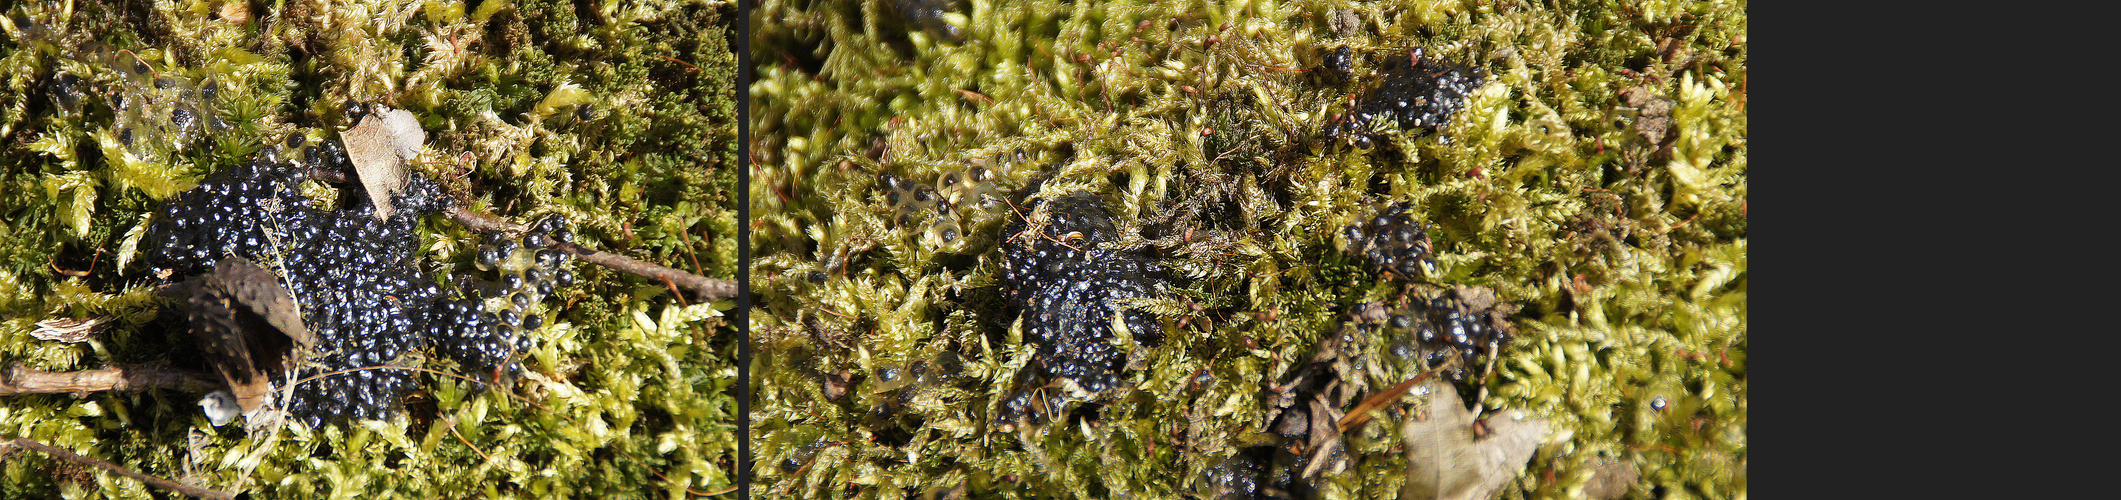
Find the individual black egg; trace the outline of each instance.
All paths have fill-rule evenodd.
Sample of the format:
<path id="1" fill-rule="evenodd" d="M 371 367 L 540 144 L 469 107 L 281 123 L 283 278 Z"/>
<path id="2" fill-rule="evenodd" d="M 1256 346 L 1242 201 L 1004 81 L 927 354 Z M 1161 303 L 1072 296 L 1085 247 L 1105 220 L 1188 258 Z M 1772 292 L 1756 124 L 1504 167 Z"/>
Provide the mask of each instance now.
<path id="1" fill-rule="evenodd" d="M 496 248 L 487 247 L 480 250 L 477 257 L 477 265 L 480 270 L 490 270 L 498 264 L 500 255 Z"/>

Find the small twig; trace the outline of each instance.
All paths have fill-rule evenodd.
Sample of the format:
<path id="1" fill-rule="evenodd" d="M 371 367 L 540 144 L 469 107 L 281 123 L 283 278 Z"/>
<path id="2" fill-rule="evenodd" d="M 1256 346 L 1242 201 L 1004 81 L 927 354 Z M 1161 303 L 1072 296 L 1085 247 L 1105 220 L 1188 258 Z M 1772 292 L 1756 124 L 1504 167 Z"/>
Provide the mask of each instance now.
<path id="1" fill-rule="evenodd" d="M 89 466 L 100 468 L 110 472 L 135 479 L 156 487 L 175 491 L 196 497 L 219 499 L 233 499 L 234 495 L 224 492 L 192 486 L 135 472 L 124 467 L 100 460 L 84 456 L 59 448 L 50 446 L 29 438 L 16 438 L 0 444 L 15 446 L 36 450 L 61 459 Z"/>
<path id="2" fill-rule="evenodd" d="M 1481 383 L 1479 394 L 1477 395 L 1473 413 L 1477 415 L 1484 410 L 1485 398 L 1487 397 L 1489 388 L 1487 382 L 1493 376 L 1495 363 L 1499 348 L 1499 342 L 1491 340 L 1489 344 L 1487 365 Z"/>
<path id="3" fill-rule="evenodd" d="M 817 308 L 821 311 L 835 315 L 844 318 L 852 320 L 853 319 L 859 319 L 858 317 L 840 313 L 829 308 L 821 306 Z"/>
<path id="4" fill-rule="evenodd" d="M 444 212 L 449 218 L 476 232 L 485 233 L 507 232 L 516 233 L 527 231 L 529 227 L 496 217 L 471 211 L 459 206 L 452 206 Z"/>
<path id="5" fill-rule="evenodd" d="M 708 278 L 683 271 L 572 243 L 555 243 L 554 248 L 573 254 L 588 262 L 658 281 L 668 280 L 686 288 L 693 289 L 708 301 L 734 298 L 737 292 L 737 286 L 733 281 Z M 453 207 L 445 212 L 448 217 L 474 231 L 483 233 L 504 232 L 522 232 L 528 230 L 526 226 L 488 215 L 477 213 L 458 207 Z"/>
<path id="6" fill-rule="evenodd" d="M 555 244 L 554 248 L 573 254 L 585 261 L 632 274 L 660 281 L 666 279 L 696 291 L 707 301 L 734 298 L 737 294 L 738 286 L 732 281 L 709 278 L 613 253 L 601 251 L 575 244 L 562 242 Z"/>
<path id="7" fill-rule="evenodd" d="M 157 71 L 135 52 L 129 49 L 121 49 L 117 52 L 133 56 L 138 64 L 143 67 L 147 68 L 148 72 L 154 77 L 159 79 L 163 76 Z"/>
<path id="8" fill-rule="evenodd" d="M 1409 391 L 1411 387 L 1437 374 L 1441 370 L 1430 370 L 1419 374 L 1415 377 L 1399 383 L 1367 398 L 1343 416 L 1336 424 L 1338 432 L 1345 433 L 1361 427 L 1373 418 L 1370 411 L 1384 407 Z"/>
<path id="9" fill-rule="evenodd" d="M 0 381 L 0 395 L 69 393 L 79 395 L 103 391 L 137 391 L 152 388 L 159 388 L 202 392 L 219 386 L 217 379 L 200 373 L 155 365 L 125 365 L 73 372 L 48 372 L 27 367 L 17 362 Z"/>

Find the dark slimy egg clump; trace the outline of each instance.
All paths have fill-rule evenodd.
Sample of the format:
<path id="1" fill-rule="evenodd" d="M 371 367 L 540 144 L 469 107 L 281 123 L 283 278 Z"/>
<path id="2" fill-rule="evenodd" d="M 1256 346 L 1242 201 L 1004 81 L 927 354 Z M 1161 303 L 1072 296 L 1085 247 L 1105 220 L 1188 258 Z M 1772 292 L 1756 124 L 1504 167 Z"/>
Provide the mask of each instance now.
<path id="1" fill-rule="evenodd" d="M 262 152 L 249 162 L 206 178 L 196 189 L 174 196 L 162 209 L 146 240 L 151 245 L 146 260 L 157 276 L 176 281 L 210 272 L 218 261 L 238 257 L 261 263 L 278 274 L 301 307 L 303 320 L 316 337 L 315 361 L 299 371 L 297 379 L 317 377 L 295 385 L 286 407 L 292 415 L 315 427 L 332 418 L 379 419 L 396 415 L 404 396 L 419 385 L 403 360 L 410 351 L 430 346 L 485 380 L 518 368 L 515 360 L 531 347 L 528 332 L 544 325 L 543 318 L 505 298 L 519 291 L 529 307 L 545 296 L 536 290 L 486 290 L 485 297 L 505 297 L 497 301 L 453 298 L 420 269 L 418 220 L 453 203 L 426 175 L 414 171 L 391 201 L 398 210 L 388 219 L 378 220 L 366 196 L 357 194 L 349 208 L 321 210 L 298 187 L 313 169 L 350 169 L 334 140 L 281 159 L 278 151 Z M 474 260 L 515 277 L 536 264 L 535 249 L 487 249 Z M 552 219 L 534 232 L 543 240 L 566 222 Z M 516 321 L 504 325 L 492 310 L 509 313 Z M 539 281 L 552 281 L 550 271 L 539 271 Z M 547 258 L 559 265 L 567 258 Z"/>
<path id="2" fill-rule="evenodd" d="M 1114 386 L 1126 355 L 1112 342 L 1115 317 L 1141 345 L 1158 346 L 1166 335 L 1154 315 L 1125 307 L 1124 300 L 1153 298 L 1164 280 L 1165 271 L 1151 260 L 1144 249 L 1106 248 L 1103 244 L 1120 238 L 1103 200 L 1093 194 L 1078 192 L 1052 199 L 1034 201 L 1031 218 L 1006 225 L 1001 235 L 1004 255 L 1003 286 L 1010 303 L 1021 315 L 1026 339 L 1038 345 L 1036 364 L 1042 375 L 1070 380 L 1093 394 Z"/>
<path id="3" fill-rule="evenodd" d="M 1385 58 L 1375 87 L 1355 104 L 1342 121 L 1328 130 L 1329 134 L 1359 146 L 1369 146 L 1378 134 L 1397 130 L 1409 136 L 1425 135 L 1447 127 L 1453 115 L 1465 107 L 1468 96 L 1485 83 L 1484 78 L 1474 71 L 1431 57 L 1424 57 L 1424 51 L 1416 48 L 1403 57 L 1395 56 Z"/>
<path id="4" fill-rule="evenodd" d="M 1386 272 L 1407 280 L 1419 280 L 1425 276 L 1424 262 L 1433 258 L 1433 244 L 1422 224 L 1413 218 L 1408 204 L 1402 202 L 1388 206 L 1366 220 L 1342 228 L 1346 254 L 1361 260 L 1380 272 Z"/>

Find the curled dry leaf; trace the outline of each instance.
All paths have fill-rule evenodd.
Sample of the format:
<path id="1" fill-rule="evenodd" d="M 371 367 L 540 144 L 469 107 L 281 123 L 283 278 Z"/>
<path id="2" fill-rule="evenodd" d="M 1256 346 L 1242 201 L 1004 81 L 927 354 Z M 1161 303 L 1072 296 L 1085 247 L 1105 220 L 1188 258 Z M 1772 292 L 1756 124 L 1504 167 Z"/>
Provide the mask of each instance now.
<path id="1" fill-rule="evenodd" d="M 424 143 L 425 134 L 416 117 L 408 111 L 378 106 L 358 124 L 340 134 L 347 153 L 376 210 L 375 215 L 378 220 L 388 219 L 395 211 L 389 198 L 401 190 L 408 176 L 407 161 L 415 157 Z"/>
<path id="2" fill-rule="evenodd" d="M 230 258 L 217 263 L 214 272 L 189 286 L 188 315 L 204 357 L 223 377 L 244 412 L 257 408 L 270 390 L 270 380 L 292 371 L 298 348 L 305 348 L 313 343 L 313 337 L 302 322 L 300 308 L 272 272 L 246 259 Z"/>
<path id="3" fill-rule="evenodd" d="M 1409 478 L 1400 497 L 1409 500 L 1446 499 L 1477 500 L 1491 498 L 1504 485 L 1521 474 L 1527 461 L 1549 434 L 1549 423 L 1542 419 L 1521 419 L 1499 416 L 1486 421 L 1490 431 L 1483 437 L 1475 438 L 1475 415 L 1458 402 L 1462 401 L 1452 384 L 1432 383 L 1430 414 L 1426 420 L 1408 420 L 1403 429 L 1409 465 Z"/>

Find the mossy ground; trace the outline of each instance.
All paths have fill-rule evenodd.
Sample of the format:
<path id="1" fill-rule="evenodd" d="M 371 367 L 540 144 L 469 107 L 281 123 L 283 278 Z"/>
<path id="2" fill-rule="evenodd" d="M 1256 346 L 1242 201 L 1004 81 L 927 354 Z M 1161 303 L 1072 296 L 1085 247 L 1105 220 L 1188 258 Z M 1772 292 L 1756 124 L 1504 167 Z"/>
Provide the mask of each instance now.
<path id="1" fill-rule="evenodd" d="M 476 210 L 524 222 L 547 213 L 566 213 L 586 245 L 727 280 L 736 268 L 734 4 L 709 2 L 583 3 L 542 1 L 73 1 L 10 6 L 0 59 L 0 364 L 60 371 L 123 363 L 160 363 L 199 370 L 180 315 L 162 314 L 137 241 L 160 202 L 293 133 L 315 140 L 335 137 L 348 103 L 373 102 L 413 111 L 430 135 L 419 167 Z M 272 498 L 670 496 L 733 488 L 737 431 L 733 393 L 737 329 L 719 317 L 730 303 L 687 303 L 660 284 L 577 262 L 579 281 L 544 306 L 554 314 L 510 389 L 474 394 L 459 380 L 427 373 L 400 419 L 309 428 L 293 425 L 276 437 L 206 424 L 193 394 L 168 391 L 0 398 L 0 438 L 27 437 L 153 475 Z M 5 460 L 0 497 L 167 497 L 135 481 L 27 451 Z M 439 278 L 472 271 L 478 237 L 437 216 L 422 226 L 426 272 Z M 29 336 L 41 319 L 114 317 L 118 325 L 85 344 L 63 344 Z M 149 125 L 173 107 L 213 115 L 192 128 Z M 53 82 L 60 72 L 81 78 L 80 102 L 69 105 Z M 453 372 L 447 361 L 429 360 L 426 368 Z"/>
<path id="2" fill-rule="evenodd" d="M 753 159 L 754 274 L 752 435 L 759 454 L 753 493 L 765 496 L 890 498 L 963 486 L 976 497 L 1176 497 L 1202 494 L 1202 473 L 1265 431 L 1265 392 L 1346 321 L 1353 304 L 1390 298 L 1403 286 L 1365 271 L 1336 251 L 1335 229 L 1389 202 L 1411 201 L 1436 242 L 1440 283 L 1488 286 L 1525 308 L 1516 320 L 1523 334 L 1497 362 L 1484 406 L 1549 419 L 1563 435 L 1538 453 L 1503 497 L 1577 498 L 1601 470 L 1639 473 L 1626 492 L 1634 498 L 1745 497 L 1747 460 L 1747 222 L 1746 5 L 1742 2 L 1177 1 L 1167 2 L 765 0 L 754 10 Z M 914 223 L 901 226 L 873 181 L 877 171 L 922 181 L 1019 148 L 1032 152 L 1033 166 L 999 170 L 996 184 L 1016 191 L 1043 177 L 1045 194 L 1083 188 L 1104 195 L 1123 224 L 1181 268 L 1185 284 L 1154 305 L 1174 333 L 1162 348 L 1140 349 L 1125 386 L 1083 417 L 1020 433 L 994 425 L 995 409 L 1032 352 L 999 304 L 996 219 L 966 227 L 970 238 L 946 244 Z M 1441 135 L 1386 134 L 1375 149 L 1354 149 L 1323 134 L 1381 61 L 1415 49 L 1488 71 L 1488 82 Z M 1396 425 L 1383 425 L 1349 442 L 1365 463 L 1320 485 L 1327 498 L 1394 497 L 1403 478 Z M 1350 46 L 1355 78 L 1343 84 L 1319 67 L 1326 53 Z M 947 5 L 949 32 L 902 14 L 904 5 Z"/>

